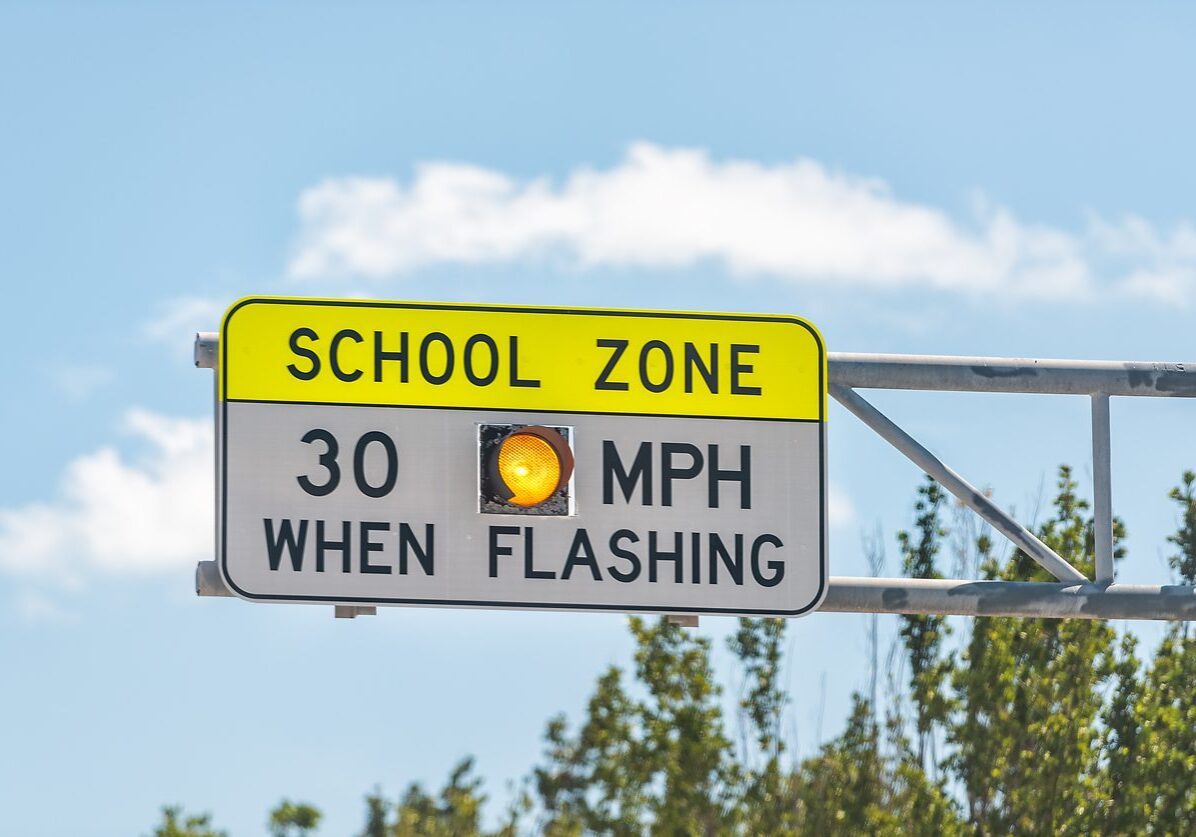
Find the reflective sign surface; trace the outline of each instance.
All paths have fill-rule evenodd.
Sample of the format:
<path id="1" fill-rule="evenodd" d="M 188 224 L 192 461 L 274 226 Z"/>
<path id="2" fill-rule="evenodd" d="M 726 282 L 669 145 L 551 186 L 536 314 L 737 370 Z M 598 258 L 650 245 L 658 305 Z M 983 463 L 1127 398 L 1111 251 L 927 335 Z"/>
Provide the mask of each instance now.
<path id="1" fill-rule="evenodd" d="M 825 588 L 824 427 L 826 358 L 816 330 L 792 317 L 631 312 L 300 300 L 250 299 L 233 306 L 223 324 L 220 347 L 220 565 L 230 590 L 258 601 L 795 615 L 814 609 Z M 507 513 L 483 500 L 483 427 L 531 425 L 565 430 L 574 460 L 572 477 L 542 507 L 560 506 L 550 514 Z M 519 448 L 509 467 L 540 468 L 539 450 Z"/>

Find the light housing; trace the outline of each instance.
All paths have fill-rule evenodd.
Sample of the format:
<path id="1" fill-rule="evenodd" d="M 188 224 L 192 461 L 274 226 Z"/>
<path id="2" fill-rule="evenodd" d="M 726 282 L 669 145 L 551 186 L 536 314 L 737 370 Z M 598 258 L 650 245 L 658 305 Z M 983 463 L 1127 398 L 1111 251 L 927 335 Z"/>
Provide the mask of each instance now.
<path id="1" fill-rule="evenodd" d="M 479 437 L 481 451 L 480 510 L 513 513 L 548 514 L 569 514 L 567 490 L 574 466 L 574 457 L 567 437 L 568 428 L 555 428 L 539 425 L 481 425 Z"/>

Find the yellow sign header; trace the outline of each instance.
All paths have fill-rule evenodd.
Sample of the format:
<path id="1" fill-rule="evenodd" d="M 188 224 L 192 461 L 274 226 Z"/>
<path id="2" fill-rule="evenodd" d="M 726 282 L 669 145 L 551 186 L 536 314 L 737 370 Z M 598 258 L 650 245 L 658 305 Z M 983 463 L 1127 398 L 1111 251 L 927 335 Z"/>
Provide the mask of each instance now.
<path id="1" fill-rule="evenodd" d="M 220 340 L 220 397 L 227 400 L 310 403 L 823 421 L 826 390 L 825 350 L 819 331 L 802 319 L 787 316 L 276 298 L 246 298 L 232 305 L 223 319 Z"/>

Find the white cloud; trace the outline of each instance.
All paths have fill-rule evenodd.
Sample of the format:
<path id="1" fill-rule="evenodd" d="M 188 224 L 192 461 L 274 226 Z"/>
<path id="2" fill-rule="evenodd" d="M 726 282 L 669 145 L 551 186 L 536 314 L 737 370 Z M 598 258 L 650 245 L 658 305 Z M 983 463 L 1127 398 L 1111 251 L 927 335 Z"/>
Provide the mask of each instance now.
<path id="1" fill-rule="evenodd" d="M 186 296 L 169 300 L 161 304 L 153 317 L 141 325 L 141 334 L 151 341 L 167 344 L 191 352 L 195 335 L 199 331 L 217 331 L 228 302 L 194 296 Z"/>
<path id="2" fill-rule="evenodd" d="M 146 572 L 180 569 L 213 555 L 214 487 L 213 435 L 210 421 L 166 417 L 134 408 L 125 417 L 126 429 L 140 441 L 144 455 L 131 458 L 106 445 L 69 463 L 62 476 L 58 497 L 50 502 L 0 509 L 0 568 L 12 573 L 75 585 L 92 572 Z"/>
<path id="3" fill-rule="evenodd" d="M 1184 224 L 1166 238 L 1138 218 L 1110 225 L 1093 218 L 1082 235 L 1021 222 L 1009 210 L 977 200 L 970 223 L 961 223 L 943 210 L 899 199 L 883 181 L 835 171 L 807 158 L 775 166 L 740 160 L 713 161 L 706 152 L 636 143 L 619 163 L 607 170 L 576 169 L 558 185 L 546 179 L 518 180 L 496 171 L 460 163 L 425 163 L 407 186 L 390 178 L 331 178 L 303 192 L 299 202 L 301 229 L 289 272 L 296 279 L 344 277 L 385 278 L 435 264 L 475 264 L 561 257 L 579 266 L 680 268 L 710 259 L 736 274 L 770 276 L 790 281 L 897 287 L 916 285 L 960 291 L 1028 296 L 1073 296 L 1098 287 L 1108 258 L 1130 258 L 1138 271 L 1166 268 L 1167 282 L 1130 278 L 1125 285 L 1130 292 L 1168 295 L 1191 286 L 1196 260 L 1196 230 Z"/>
<path id="4" fill-rule="evenodd" d="M 25 590 L 16 599 L 16 614 L 21 621 L 33 623 L 56 623 L 72 621 L 72 614 L 43 594 L 30 590 Z"/>
<path id="5" fill-rule="evenodd" d="M 111 368 L 97 364 L 62 364 L 51 369 L 51 379 L 55 385 L 69 400 L 79 402 L 88 398 L 115 378 L 115 373 Z"/>
<path id="6" fill-rule="evenodd" d="M 1180 222 L 1169 233 L 1162 233 L 1146 220 L 1133 215 L 1127 215 L 1117 223 L 1109 223 L 1097 217 L 1090 218 L 1088 235 L 1094 249 L 1107 259 L 1120 263 L 1124 275 L 1120 288 L 1132 296 L 1152 298 L 1174 304 L 1186 304 L 1196 299 L 1196 228 L 1188 221 Z"/>

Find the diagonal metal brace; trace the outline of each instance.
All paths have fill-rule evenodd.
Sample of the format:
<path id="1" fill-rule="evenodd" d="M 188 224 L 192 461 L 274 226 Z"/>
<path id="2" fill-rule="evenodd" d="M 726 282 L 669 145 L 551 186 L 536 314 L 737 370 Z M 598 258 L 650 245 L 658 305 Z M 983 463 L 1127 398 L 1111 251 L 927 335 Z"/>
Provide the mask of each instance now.
<path id="1" fill-rule="evenodd" d="M 831 384 L 828 391 L 842 405 L 965 504 L 1059 580 L 1073 582 L 1086 582 L 1086 576 L 1060 556 L 1032 533 L 905 432 L 871 404 L 849 387 Z"/>

